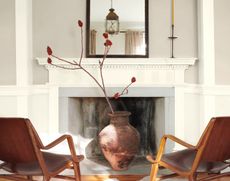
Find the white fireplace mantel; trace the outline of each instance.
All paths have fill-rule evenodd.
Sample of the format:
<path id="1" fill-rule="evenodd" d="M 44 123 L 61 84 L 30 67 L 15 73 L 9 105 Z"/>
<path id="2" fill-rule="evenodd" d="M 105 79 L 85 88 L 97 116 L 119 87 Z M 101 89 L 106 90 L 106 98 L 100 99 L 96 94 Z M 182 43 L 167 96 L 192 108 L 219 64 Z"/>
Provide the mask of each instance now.
<path id="1" fill-rule="evenodd" d="M 134 76 L 138 79 L 137 80 L 143 84 L 184 84 L 184 78 L 185 70 L 189 68 L 189 66 L 194 65 L 197 58 L 133 58 L 128 58 L 124 59 L 116 58 L 107 58 L 104 64 L 103 68 L 105 81 L 115 84 L 127 84 L 127 80 Z M 47 63 L 47 58 L 37 58 L 38 63 L 44 66 L 48 69 L 49 73 L 49 84 L 63 84 L 94 85 L 88 76 L 83 74 L 85 73 L 80 70 L 73 71 L 71 70 L 64 70 L 56 67 Z M 82 61 L 82 65 L 87 69 L 98 79 L 99 63 L 99 58 L 84 58 Z M 54 64 L 60 65 L 69 68 L 73 68 L 74 66 L 66 64 L 56 59 L 52 59 Z M 64 58 L 69 61 L 78 60 L 77 58 Z"/>
<path id="2" fill-rule="evenodd" d="M 131 77 L 135 76 L 137 81 L 130 89 L 129 96 L 139 96 L 164 97 L 164 101 L 163 105 L 165 113 L 164 118 L 164 129 L 165 133 L 171 133 L 183 139 L 185 135 L 184 130 L 184 90 L 183 86 L 184 85 L 185 70 L 196 63 L 197 58 L 151 58 L 143 59 L 137 58 L 131 59 L 107 58 L 104 64 L 103 72 L 105 83 L 108 90 L 108 94 L 112 96 L 114 92 L 130 83 Z M 62 125 L 58 125 L 61 119 L 67 119 L 67 117 L 63 118 L 63 116 L 59 115 L 60 105 L 61 105 L 62 114 L 67 115 L 68 110 L 64 111 L 67 108 L 69 97 L 79 97 L 80 95 L 84 97 L 91 96 L 97 97 L 101 96 L 100 91 L 97 91 L 95 83 L 83 70 L 74 70 L 76 71 L 58 68 L 55 66 L 47 63 L 47 58 L 37 58 L 38 63 L 42 66 L 45 66 L 49 73 L 49 80 L 48 84 L 50 88 L 49 96 L 50 106 L 49 104 L 50 109 L 49 116 L 51 121 L 49 123 L 53 132 L 57 131 L 61 127 L 65 127 Z M 88 70 L 94 77 L 100 81 L 99 62 L 98 64 L 99 59 L 88 59 L 86 58 L 82 60 L 82 66 Z M 54 64 L 55 64 L 69 68 L 73 68 L 73 66 L 68 64 L 64 64 L 56 59 L 52 59 Z M 77 60 L 76 58 L 64 58 L 69 61 Z"/>

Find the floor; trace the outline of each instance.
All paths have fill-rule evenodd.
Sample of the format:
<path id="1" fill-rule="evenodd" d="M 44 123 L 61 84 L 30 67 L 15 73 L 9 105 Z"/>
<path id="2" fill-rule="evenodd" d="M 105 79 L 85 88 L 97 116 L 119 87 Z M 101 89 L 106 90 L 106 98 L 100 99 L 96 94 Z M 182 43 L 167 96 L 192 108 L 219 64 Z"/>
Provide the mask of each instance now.
<path id="1" fill-rule="evenodd" d="M 129 175 L 124 175 L 126 174 L 120 175 L 105 175 L 100 174 L 96 175 L 82 175 L 82 181 L 148 181 L 150 180 L 149 176 L 137 174 Z M 174 177 L 176 178 L 165 179 L 164 181 L 187 181 L 187 179 L 178 177 Z M 220 179 L 211 180 L 214 181 L 230 181 L 230 176 L 228 177 L 224 177 Z M 158 174 L 165 174 L 166 172 L 169 173 L 169 171 L 165 170 L 160 170 L 160 173 Z M 37 181 L 42 181 L 42 177 L 35 177 L 33 178 Z M 51 179 L 51 181 L 64 181 L 61 179 Z M 4 179 L 0 179 L 0 181 L 9 181 L 5 179 Z M 225 170 L 229 172 L 230 170 L 230 169 Z"/>
<path id="2" fill-rule="evenodd" d="M 120 176 L 116 176 L 116 178 L 108 176 L 82 176 L 82 181 L 149 181 L 149 177 L 145 177 L 140 175 L 136 176 L 132 175 L 124 175 Z M 187 179 L 179 178 L 176 178 L 172 179 L 166 179 L 163 181 L 187 181 Z M 226 177 L 224 178 L 212 180 L 213 181 L 230 181 L 230 177 Z M 51 181 L 64 181 L 61 179 L 51 179 Z M 36 177 L 38 178 L 34 178 L 38 181 L 42 181 L 42 180 L 41 176 L 40 178 Z M 5 179 L 4 179 L 0 179 L 0 181 L 10 181 Z"/>

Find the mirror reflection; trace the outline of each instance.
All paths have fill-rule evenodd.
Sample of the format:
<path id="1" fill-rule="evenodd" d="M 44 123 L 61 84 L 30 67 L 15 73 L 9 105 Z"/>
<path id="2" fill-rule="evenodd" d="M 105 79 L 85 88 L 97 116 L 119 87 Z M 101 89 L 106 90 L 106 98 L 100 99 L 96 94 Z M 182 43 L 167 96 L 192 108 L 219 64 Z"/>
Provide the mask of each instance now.
<path id="1" fill-rule="evenodd" d="M 148 57 L 148 17 L 147 19 L 148 11 L 148 0 L 87 0 L 87 57 L 100 57 L 103 55 L 104 47 L 102 34 L 105 32 L 109 32 L 109 38 L 113 43 L 113 45 L 108 56 L 109 57 Z"/>

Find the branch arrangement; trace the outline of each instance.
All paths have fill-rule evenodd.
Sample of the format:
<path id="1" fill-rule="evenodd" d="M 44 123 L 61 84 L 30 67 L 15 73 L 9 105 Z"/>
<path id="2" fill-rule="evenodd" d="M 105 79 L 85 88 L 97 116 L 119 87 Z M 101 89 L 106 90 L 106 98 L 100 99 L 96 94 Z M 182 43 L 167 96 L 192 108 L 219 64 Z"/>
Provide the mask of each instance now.
<path id="1" fill-rule="evenodd" d="M 52 49 L 48 46 L 47 47 L 47 52 L 48 56 L 47 61 L 48 63 L 59 68 L 71 70 L 79 70 L 79 69 L 83 71 L 91 77 L 99 87 L 102 91 L 108 104 L 112 114 L 114 113 L 114 110 L 111 103 L 106 91 L 103 74 L 103 66 L 110 49 L 112 45 L 112 43 L 109 39 L 108 37 L 108 33 L 103 33 L 103 36 L 105 40 L 104 45 L 104 52 L 102 60 L 99 60 L 99 68 L 101 80 L 101 82 L 98 81 L 88 70 L 84 68 L 82 64 L 83 54 L 83 25 L 82 21 L 78 20 L 78 26 L 80 27 L 81 31 L 81 55 L 78 61 L 74 60 L 73 61 L 69 61 L 65 59 L 59 57 L 54 54 L 53 53 Z M 131 81 L 120 93 L 118 92 L 114 94 L 113 98 L 116 99 L 123 95 L 128 94 L 128 89 L 135 81 L 136 83 L 136 78 L 132 76 Z M 52 60 L 52 58 L 56 58 L 58 60 L 67 64 L 71 65 L 71 67 L 67 67 L 60 65 L 54 64 Z"/>

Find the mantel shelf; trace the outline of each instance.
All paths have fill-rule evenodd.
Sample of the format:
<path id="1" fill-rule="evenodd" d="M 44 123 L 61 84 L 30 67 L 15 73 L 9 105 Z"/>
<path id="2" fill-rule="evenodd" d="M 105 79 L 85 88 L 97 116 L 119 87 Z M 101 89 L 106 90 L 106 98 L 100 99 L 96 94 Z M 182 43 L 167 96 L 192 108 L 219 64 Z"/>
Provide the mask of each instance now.
<path id="1" fill-rule="evenodd" d="M 184 74 L 186 69 L 195 64 L 197 58 L 138 58 L 132 59 L 108 58 L 104 63 L 103 69 L 104 71 L 104 78 L 108 83 L 112 82 L 114 84 L 127 84 L 127 80 L 134 76 L 138 78 L 139 82 L 147 85 L 154 84 L 170 84 L 184 83 Z M 61 84 L 59 85 L 67 84 L 88 84 L 95 85 L 89 77 L 85 76 L 85 72 L 81 71 L 73 71 L 67 69 L 63 70 L 53 65 L 47 63 L 47 58 L 37 58 L 38 63 L 46 68 L 49 72 L 49 84 Z M 98 80 L 100 79 L 99 68 L 99 59 L 84 58 L 82 61 L 82 66 L 94 75 Z M 52 60 L 54 64 L 67 68 L 74 68 L 77 66 L 64 63 L 54 58 Z M 68 61 L 78 60 L 78 58 L 64 58 Z"/>
<path id="2" fill-rule="evenodd" d="M 194 65 L 197 58 L 124 58 L 106 58 L 105 65 L 189 65 Z M 98 60 L 99 62 L 100 58 L 83 58 L 82 63 L 82 64 L 87 65 L 98 65 Z M 40 57 L 36 58 L 36 59 L 40 65 L 47 65 L 47 58 L 38 58 Z M 54 58 L 52 58 L 53 62 L 56 64 L 66 64 Z M 65 58 L 63 59 L 70 61 L 77 60 L 80 58 Z"/>

